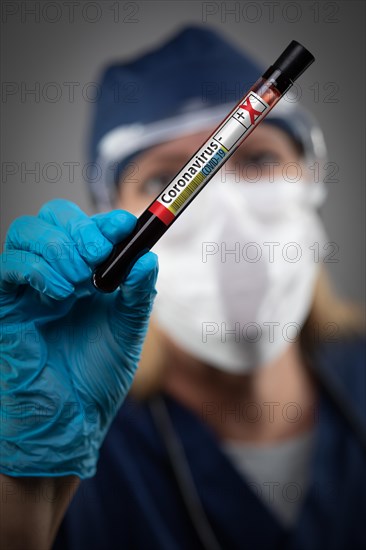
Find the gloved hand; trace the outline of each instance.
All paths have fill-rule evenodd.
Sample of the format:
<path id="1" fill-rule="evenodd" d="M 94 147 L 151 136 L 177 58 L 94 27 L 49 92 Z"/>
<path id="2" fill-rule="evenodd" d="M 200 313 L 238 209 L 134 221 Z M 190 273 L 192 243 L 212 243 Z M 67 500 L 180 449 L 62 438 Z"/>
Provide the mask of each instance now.
<path id="1" fill-rule="evenodd" d="M 7 236 L 4 254 L 0 258 L 0 285 L 2 418 L 0 456 L 2 473 L 12 476 L 57 476 L 74 474 L 82 478 L 94 476 L 98 452 L 109 426 L 129 389 L 140 355 L 155 294 L 155 283 L 158 269 L 156 255 L 149 252 L 137 261 L 124 283 L 113 294 L 102 294 L 94 288 L 91 282 L 92 267 L 108 256 L 114 243 L 128 235 L 135 226 L 136 217 L 121 210 L 89 217 L 74 204 L 64 200 L 54 200 L 44 205 L 36 217 L 22 217 L 14 221 Z"/>

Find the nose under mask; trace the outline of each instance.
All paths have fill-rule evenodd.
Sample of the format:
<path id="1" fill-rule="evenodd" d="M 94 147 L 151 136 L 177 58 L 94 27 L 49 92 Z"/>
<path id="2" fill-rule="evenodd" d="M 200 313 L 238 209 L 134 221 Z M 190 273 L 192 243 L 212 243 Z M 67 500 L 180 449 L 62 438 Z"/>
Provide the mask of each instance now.
<path id="1" fill-rule="evenodd" d="M 160 267 L 153 313 L 161 328 L 184 350 L 212 366 L 228 372 L 243 373 L 272 362 L 297 337 L 310 310 L 315 282 L 320 264 L 315 249 L 321 252 L 326 241 L 326 234 L 316 209 L 324 200 L 323 185 L 302 181 L 291 183 L 282 180 L 251 183 L 236 182 L 232 177 L 223 182 L 218 173 L 153 249 L 159 256 Z"/>

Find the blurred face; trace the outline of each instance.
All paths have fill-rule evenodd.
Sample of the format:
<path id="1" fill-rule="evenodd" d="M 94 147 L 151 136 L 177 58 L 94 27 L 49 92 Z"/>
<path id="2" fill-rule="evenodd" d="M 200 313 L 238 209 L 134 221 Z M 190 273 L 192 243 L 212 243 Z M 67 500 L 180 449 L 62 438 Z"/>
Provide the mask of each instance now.
<path id="1" fill-rule="evenodd" d="M 272 362 L 288 345 L 280 329 L 275 339 L 267 333 L 272 323 L 282 327 L 291 322 L 301 326 L 311 300 L 315 265 L 310 255 L 304 253 L 298 262 L 287 261 L 283 253 L 277 254 L 274 262 L 265 247 L 272 242 L 282 252 L 289 240 L 296 242 L 301 250 L 308 251 L 310 244 L 318 240 L 316 215 L 303 198 L 304 177 L 301 184 L 288 193 L 287 182 L 300 182 L 299 169 L 304 173 L 300 153 L 292 139 L 283 131 L 269 124 L 262 124 L 228 160 L 213 184 L 209 185 L 204 199 L 198 197 L 185 216 L 186 223 L 179 222 L 153 247 L 159 258 L 160 269 L 157 285 L 158 294 L 154 306 L 154 318 L 160 331 L 188 356 L 230 373 L 243 373 Z M 138 215 L 148 207 L 207 139 L 210 134 L 207 130 L 158 145 L 136 156 L 122 174 L 117 206 Z M 253 324 L 263 331 L 258 341 L 240 331 L 241 336 L 227 337 L 227 330 L 237 327 L 242 331 Z M 243 253 L 247 244 L 260 250 L 257 261 L 248 260 Z M 241 254 L 227 257 L 225 250 L 233 250 L 242 249 Z M 202 255 L 208 245 L 215 249 L 209 258 Z M 275 214 L 267 217 L 265 213 L 268 206 Z"/>
<path id="2" fill-rule="evenodd" d="M 172 179 L 209 136 L 211 132 L 205 131 L 182 137 L 153 147 L 135 157 L 122 173 L 117 207 L 122 208 L 136 214 L 144 210 Z M 274 126 L 263 124 L 252 133 L 241 147 L 232 155 L 223 168 L 227 173 L 234 173 L 239 185 L 246 181 L 256 181 L 260 178 L 282 178 L 285 172 L 286 177 L 295 179 L 300 159 L 299 152 L 295 144 L 287 134 Z"/>

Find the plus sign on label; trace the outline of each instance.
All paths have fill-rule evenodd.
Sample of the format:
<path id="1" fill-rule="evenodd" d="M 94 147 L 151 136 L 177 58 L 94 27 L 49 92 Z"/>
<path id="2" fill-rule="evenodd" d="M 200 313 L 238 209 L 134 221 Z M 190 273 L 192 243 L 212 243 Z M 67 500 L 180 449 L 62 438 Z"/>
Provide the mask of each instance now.
<path id="1" fill-rule="evenodd" d="M 250 92 L 244 99 L 229 119 L 221 127 L 213 137 L 218 142 L 228 150 L 229 150 L 251 129 L 258 123 L 262 116 L 269 106 L 263 99 L 253 92 Z"/>
<path id="2" fill-rule="evenodd" d="M 240 122 L 245 126 L 244 120 L 245 122 L 245 115 L 239 110 L 234 113 L 233 117 Z"/>

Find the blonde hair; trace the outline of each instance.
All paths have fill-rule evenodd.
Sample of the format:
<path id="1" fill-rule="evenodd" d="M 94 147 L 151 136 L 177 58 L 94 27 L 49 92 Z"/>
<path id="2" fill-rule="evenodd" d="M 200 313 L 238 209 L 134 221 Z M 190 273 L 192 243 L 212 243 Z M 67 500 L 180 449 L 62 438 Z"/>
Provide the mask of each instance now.
<path id="1" fill-rule="evenodd" d="M 348 338 L 355 338 L 365 333 L 365 318 L 360 307 L 341 298 L 336 294 L 327 271 L 322 266 L 315 287 L 311 309 L 306 321 L 303 326 L 300 337 L 300 344 L 303 351 L 307 353 L 321 342 L 333 342 Z M 150 395 L 159 389 L 167 364 L 165 353 L 165 345 L 164 336 L 156 322 L 152 319 L 145 342 L 140 362 L 131 391 L 132 395 L 138 399 L 142 399 Z"/>
<path id="2" fill-rule="evenodd" d="M 322 342 L 333 342 L 360 337 L 365 334 L 365 317 L 361 307 L 349 301 L 339 297 L 334 287 L 326 270 L 322 266 L 315 286 L 312 305 L 306 321 L 303 326 L 301 334 L 301 342 L 303 349 L 310 350 L 316 345 Z"/>

